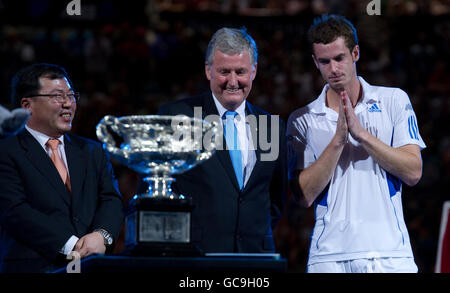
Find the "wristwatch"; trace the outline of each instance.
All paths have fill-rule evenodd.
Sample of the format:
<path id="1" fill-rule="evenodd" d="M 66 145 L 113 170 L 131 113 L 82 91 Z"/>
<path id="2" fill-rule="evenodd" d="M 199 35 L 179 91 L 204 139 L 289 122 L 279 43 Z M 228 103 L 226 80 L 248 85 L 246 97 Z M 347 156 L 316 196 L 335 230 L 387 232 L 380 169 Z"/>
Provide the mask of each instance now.
<path id="1" fill-rule="evenodd" d="M 104 244 L 106 247 L 111 246 L 113 242 L 113 238 L 110 233 L 103 229 L 95 229 L 94 232 L 98 232 L 103 236 L 104 240 Z"/>

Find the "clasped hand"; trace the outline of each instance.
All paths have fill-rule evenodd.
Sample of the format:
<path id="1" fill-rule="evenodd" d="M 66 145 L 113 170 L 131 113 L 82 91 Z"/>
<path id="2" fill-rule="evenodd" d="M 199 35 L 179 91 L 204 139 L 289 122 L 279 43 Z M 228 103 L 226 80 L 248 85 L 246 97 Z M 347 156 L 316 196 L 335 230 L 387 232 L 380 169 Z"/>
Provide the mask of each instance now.
<path id="1" fill-rule="evenodd" d="M 348 141 L 348 134 L 350 133 L 355 140 L 359 142 L 365 130 L 361 125 L 356 115 L 350 99 L 346 91 L 345 90 L 340 93 L 339 112 L 336 131 L 336 136 L 340 144 L 345 145 Z"/>
<path id="2" fill-rule="evenodd" d="M 93 232 L 85 235 L 77 241 L 73 250 L 79 253 L 81 258 L 87 257 L 88 256 L 92 254 L 104 254 L 106 250 L 106 249 L 103 236 L 98 232 Z"/>

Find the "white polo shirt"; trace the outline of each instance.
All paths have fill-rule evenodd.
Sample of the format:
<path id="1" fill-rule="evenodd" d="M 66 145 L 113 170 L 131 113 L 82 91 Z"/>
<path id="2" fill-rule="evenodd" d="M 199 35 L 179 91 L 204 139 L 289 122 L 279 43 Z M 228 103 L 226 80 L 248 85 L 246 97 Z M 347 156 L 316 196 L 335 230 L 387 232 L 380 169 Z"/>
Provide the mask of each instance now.
<path id="1" fill-rule="evenodd" d="M 404 221 L 401 197 L 402 187 L 401 181 L 381 168 L 357 141 L 349 134 L 349 143 L 345 146 L 329 184 L 314 203 L 316 221 L 311 237 L 308 264 L 329 261 L 338 261 L 362 258 L 383 257 L 413 257 L 408 232 Z M 408 96 L 405 92 L 398 88 L 371 86 L 360 77 L 358 77 L 362 87 L 362 98 L 355 108 L 355 113 L 363 127 L 384 143 L 395 148 L 409 144 L 419 145 L 421 149 L 426 147 L 419 133 L 417 120 Z M 289 175 L 291 179 L 295 170 L 305 169 L 317 160 L 334 136 L 336 129 L 338 113 L 326 106 L 326 93 L 329 87 L 325 85 L 321 94 L 316 100 L 306 106 L 295 111 L 289 116 L 288 129 Z"/>

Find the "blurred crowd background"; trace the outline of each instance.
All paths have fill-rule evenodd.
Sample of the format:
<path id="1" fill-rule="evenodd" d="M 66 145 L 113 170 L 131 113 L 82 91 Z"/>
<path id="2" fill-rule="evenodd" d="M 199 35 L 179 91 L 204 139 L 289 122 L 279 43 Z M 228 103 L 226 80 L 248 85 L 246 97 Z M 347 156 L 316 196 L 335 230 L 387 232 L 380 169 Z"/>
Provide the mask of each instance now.
<path id="1" fill-rule="evenodd" d="M 403 185 L 404 212 L 419 272 L 434 272 L 443 201 L 450 200 L 450 115 L 449 111 L 450 75 L 450 0 L 378 0 L 381 15 L 367 15 L 368 0 L 177 0 L 97 1 L 81 0 L 81 15 L 67 16 L 66 7 L 70 1 L 31 0 L 19 1 L 0 0 L 0 104 L 11 109 L 9 84 L 14 73 L 23 66 L 36 62 L 56 63 L 65 67 L 81 95 L 73 128 L 76 133 L 96 140 L 95 127 L 104 115 L 156 114 L 158 107 L 167 102 L 203 92 L 209 88 L 204 72 L 204 56 L 209 39 L 217 29 L 224 26 L 235 27 L 245 26 L 259 47 L 258 71 L 249 100 L 272 114 L 278 115 L 286 121 L 290 113 L 315 99 L 323 87 L 323 81 L 313 63 L 306 41 L 306 32 L 314 17 L 327 13 L 342 13 L 355 24 L 360 39 L 361 57 L 357 65 L 358 73 L 371 84 L 400 87 L 408 93 L 418 118 L 420 132 L 428 147 L 423 152 L 423 176 L 419 184 L 411 188 Z M 290 272 L 304 272 L 314 211 L 301 208 L 289 200 L 282 220 L 275 232 L 279 251 L 287 258 Z M 138 178 L 136 173 L 113 161 L 125 203 L 136 193 Z M 117 254 L 123 249 L 123 244 L 119 243 Z"/>

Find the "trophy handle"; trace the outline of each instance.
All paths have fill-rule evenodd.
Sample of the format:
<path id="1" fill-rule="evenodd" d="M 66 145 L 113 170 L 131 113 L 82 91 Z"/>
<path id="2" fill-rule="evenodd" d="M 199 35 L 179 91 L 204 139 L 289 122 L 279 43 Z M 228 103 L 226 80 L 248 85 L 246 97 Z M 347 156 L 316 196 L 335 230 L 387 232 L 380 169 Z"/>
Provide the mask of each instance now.
<path id="1" fill-rule="evenodd" d="M 120 131 L 118 126 L 120 122 L 115 116 L 111 115 L 107 115 L 100 121 L 96 128 L 96 134 L 99 139 L 103 144 L 107 151 L 113 155 L 119 158 L 128 158 L 128 153 L 121 149 L 116 147 L 116 143 L 113 137 L 108 130 L 109 125 L 113 131 L 119 135 L 120 135 Z"/>

